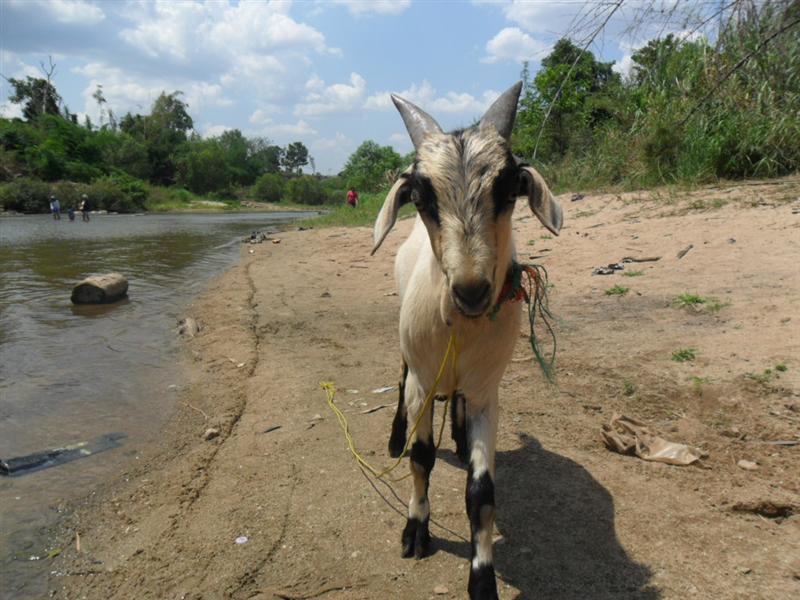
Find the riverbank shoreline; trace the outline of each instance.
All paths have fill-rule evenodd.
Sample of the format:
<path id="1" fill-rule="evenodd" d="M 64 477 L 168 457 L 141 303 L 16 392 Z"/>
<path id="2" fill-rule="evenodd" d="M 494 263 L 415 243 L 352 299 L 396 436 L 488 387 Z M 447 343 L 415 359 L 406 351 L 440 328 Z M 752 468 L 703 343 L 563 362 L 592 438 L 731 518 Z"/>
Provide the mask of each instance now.
<path id="1" fill-rule="evenodd" d="M 325 207 L 321 207 L 297 205 L 283 205 L 275 203 L 266 203 L 247 201 L 236 207 L 225 206 L 201 208 L 197 207 L 178 209 L 171 207 L 165 210 L 154 209 L 147 211 L 131 213 L 123 213 L 103 211 L 90 211 L 90 216 L 121 215 L 136 216 L 149 215 L 218 214 L 276 213 L 288 213 L 309 212 L 326 213 Z M 27 216 L 31 213 L 0 210 L 0 217 L 6 218 Z M 48 211 L 34 214 L 51 215 Z"/>
<path id="2" fill-rule="evenodd" d="M 722 189 L 706 188 L 666 198 L 656 193 L 591 195 L 576 201 L 561 195 L 566 225 L 560 237 L 552 239 L 520 204 L 513 220 L 521 259 L 545 264 L 552 280 L 551 305 L 559 319 L 558 386 L 549 386 L 535 369 L 523 332 L 501 389 L 502 416 L 498 438 L 498 510 L 495 553 L 501 597 L 686 598 L 793 597 L 800 587 L 800 482 L 796 469 L 800 446 L 771 443 L 800 437 L 800 371 L 797 320 L 800 285 L 796 267 L 798 178 Z M 432 515 L 435 555 L 418 562 L 399 558 L 404 507 L 382 488 L 383 500 L 356 469 L 318 382 L 335 380 L 338 404 L 347 414 L 359 447 L 375 464 L 388 464 L 386 445 L 396 394 L 376 391 L 397 384 L 399 359 L 392 259 L 413 222 L 401 220 L 376 257 L 370 257 L 371 231 L 365 227 L 285 231 L 280 242 L 243 249 L 241 262 L 214 280 L 187 311 L 203 328 L 184 348 L 187 385 L 179 394 L 177 414 L 135 467 L 79 505 L 65 523 L 49 586 L 56 598 L 348 598 L 428 597 L 445 588 L 444 597 L 464 597 L 468 529 L 463 507 L 464 473 L 446 439 L 432 476 Z M 672 439 L 702 447 L 708 454 L 699 467 L 673 467 L 610 453 L 599 441 L 600 427 L 617 411 L 644 420 Z M 629 256 L 659 260 L 625 265 L 626 275 L 592 276 L 592 270 Z M 691 292 L 705 301 L 678 307 L 676 299 Z M 672 358 L 681 349 L 693 349 L 694 359 L 680 362 Z M 755 462 L 755 471 L 736 466 L 741 459 Z M 409 488 L 404 481 L 395 486 L 403 499 Z"/>

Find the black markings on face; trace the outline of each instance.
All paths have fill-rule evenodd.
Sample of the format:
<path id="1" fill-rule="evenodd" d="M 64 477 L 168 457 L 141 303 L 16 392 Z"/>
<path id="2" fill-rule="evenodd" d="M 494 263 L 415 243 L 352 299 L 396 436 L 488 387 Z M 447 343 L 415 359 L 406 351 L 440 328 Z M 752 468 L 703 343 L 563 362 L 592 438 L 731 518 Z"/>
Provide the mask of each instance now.
<path id="1" fill-rule="evenodd" d="M 495 218 L 507 211 L 513 208 L 519 187 L 519 170 L 514 162 L 512 157 L 509 154 L 505 165 L 500 171 L 498 175 L 495 179 L 492 186 L 492 195 L 494 214 Z"/>
<path id="2" fill-rule="evenodd" d="M 437 196 L 430 179 L 415 171 L 410 178 L 410 199 L 415 205 L 419 213 L 433 221 L 437 226 L 441 226 Z"/>

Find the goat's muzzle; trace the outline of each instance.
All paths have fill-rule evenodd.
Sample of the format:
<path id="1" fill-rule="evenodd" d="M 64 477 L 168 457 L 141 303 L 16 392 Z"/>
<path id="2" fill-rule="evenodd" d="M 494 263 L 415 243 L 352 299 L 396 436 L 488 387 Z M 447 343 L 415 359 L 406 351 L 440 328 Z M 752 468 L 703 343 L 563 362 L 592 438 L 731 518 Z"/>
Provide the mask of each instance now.
<path id="1" fill-rule="evenodd" d="M 454 283 L 451 287 L 451 294 L 457 309 L 465 316 L 469 318 L 476 318 L 484 314 L 489 307 L 491 300 L 491 284 L 487 279 L 463 283 Z"/>

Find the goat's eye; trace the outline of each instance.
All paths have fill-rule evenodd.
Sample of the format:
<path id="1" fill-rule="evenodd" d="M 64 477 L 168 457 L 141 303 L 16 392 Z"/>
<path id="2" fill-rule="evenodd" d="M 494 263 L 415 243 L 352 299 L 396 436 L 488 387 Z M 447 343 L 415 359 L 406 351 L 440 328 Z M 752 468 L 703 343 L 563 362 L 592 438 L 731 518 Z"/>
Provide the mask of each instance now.
<path id="1" fill-rule="evenodd" d="M 417 189 L 413 189 L 411 192 L 410 197 L 411 202 L 413 202 L 416 207 L 420 209 L 421 199 L 421 195 Z"/>

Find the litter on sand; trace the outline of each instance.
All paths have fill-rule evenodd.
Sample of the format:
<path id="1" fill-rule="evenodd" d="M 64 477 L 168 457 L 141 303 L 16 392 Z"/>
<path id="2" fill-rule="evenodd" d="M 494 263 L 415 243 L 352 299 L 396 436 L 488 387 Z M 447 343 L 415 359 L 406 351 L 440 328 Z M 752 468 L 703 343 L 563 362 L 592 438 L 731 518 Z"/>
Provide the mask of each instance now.
<path id="1" fill-rule="evenodd" d="M 11 476 L 27 473 L 59 465 L 115 448 L 120 446 L 125 434 L 119 433 L 113 433 L 97 438 L 24 456 L 5 459 L 0 459 L 0 475 Z"/>
<path id="2" fill-rule="evenodd" d="M 240 536 L 235 539 L 235 543 L 238 545 L 246 544 L 249 541 L 247 536 Z"/>
<path id="3" fill-rule="evenodd" d="M 366 409 L 362 411 L 361 410 L 361 414 L 369 414 L 375 412 L 384 408 L 390 407 L 393 405 L 391 404 L 382 404 L 377 406 Z"/>
<path id="4" fill-rule="evenodd" d="M 593 275 L 608 275 L 612 274 L 616 271 L 620 270 L 624 270 L 624 264 L 621 262 L 608 264 L 606 267 L 601 267 L 595 268 L 592 272 Z"/>
<path id="5" fill-rule="evenodd" d="M 622 454 L 634 455 L 644 460 L 682 466 L 692 464 L 701 458 L 701 452 L 684 444 L 668 441 L 658 436 L 655 432 L 642 422 L 630 417 L 614 413 L 610 421 L 602 426 L 602 438 L 608 448 Z"/>
<path id="6" fill-rule="evenodd" d="M 383 386 L 385 387 L 380 387 L 372 390 L 373 395 L 374 394 L 380 394 L 389 392 L 393 391 L 397 389 L 396 386 Z"/>

